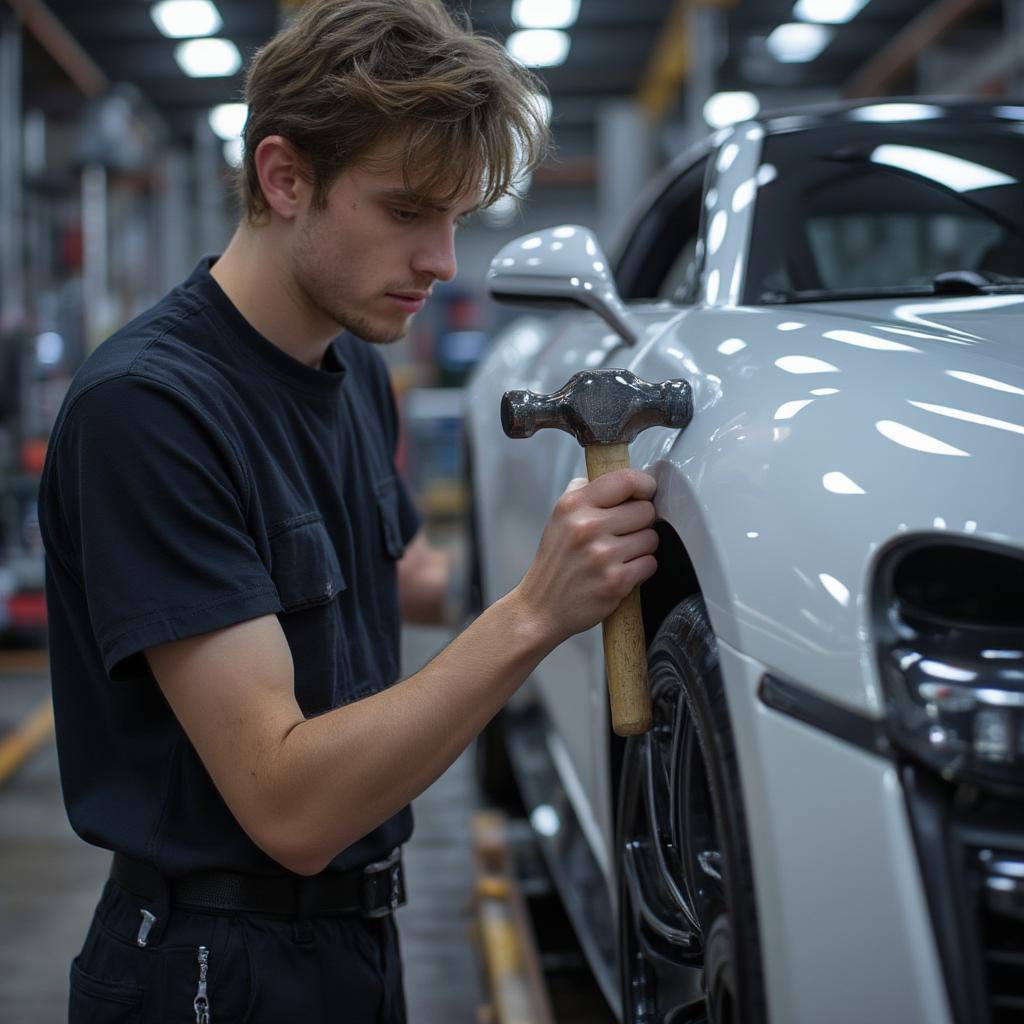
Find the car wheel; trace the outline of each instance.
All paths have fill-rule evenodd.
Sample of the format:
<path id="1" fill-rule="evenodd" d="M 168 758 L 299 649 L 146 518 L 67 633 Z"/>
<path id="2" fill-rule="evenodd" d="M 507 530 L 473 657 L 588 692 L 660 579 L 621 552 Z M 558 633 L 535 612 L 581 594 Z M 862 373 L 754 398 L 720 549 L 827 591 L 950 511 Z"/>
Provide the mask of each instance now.
<path id="1" fill-rule="evenodd" d="M 678 604 L 663 621 L 648 651 L 653 720 L 650 732 L 626 741 L 620 774 L 617 831 L 620 977 L 624 1023 L 637 1024 L 762 1024 L 766 1019 L 752 876 L 735 752 L 714 639 L 702 599 L 695 595 Z"/>
<path id="2" fill-rule="evenodd" d="M 507 744 L 506 731 L 506 711 L 500 711 L 476 738 L 473 756 L 474 775 L 480 795 L 491 805 L 507 812 L 521 816 L 526 813 L 515 779 Z"/>

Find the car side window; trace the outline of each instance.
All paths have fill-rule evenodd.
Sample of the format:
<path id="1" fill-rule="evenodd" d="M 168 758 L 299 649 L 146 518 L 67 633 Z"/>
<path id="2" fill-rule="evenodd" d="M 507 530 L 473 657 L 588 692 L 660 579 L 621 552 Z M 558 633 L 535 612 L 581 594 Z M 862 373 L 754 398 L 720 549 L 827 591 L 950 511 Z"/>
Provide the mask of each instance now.
<path id="1" fill-rule="evenodd" d="M 620 293 L 625 300 L 662 299 L 684 304 L 694 301 L 701 254 L 699 244 L 703 187 L 708 160 L 704 158 L 681 173 L 660 195 L 640 220 L 625 247 L 616 267 L 615 276 Z"/>

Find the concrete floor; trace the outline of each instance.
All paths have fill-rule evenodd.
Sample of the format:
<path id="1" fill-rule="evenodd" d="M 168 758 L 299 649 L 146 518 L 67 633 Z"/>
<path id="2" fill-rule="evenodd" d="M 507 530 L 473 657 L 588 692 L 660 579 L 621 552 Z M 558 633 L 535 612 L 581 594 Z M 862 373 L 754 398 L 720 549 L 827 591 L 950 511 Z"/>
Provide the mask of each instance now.
<path id="1" fill-rule="evenodd" d="M 67 824 L 59 792 L 56 754 L 51 738 L 0 791 L 0 1024 L 56 1024 L 66 1018 L 67 977 L 70 960 L 77 954 L 109 865 L 109 854 L 79 841 Z M 410 1024 L 458 1024 L 474 1022 L 481 998 L 480 969 L 469 937 L 472 891 L 470 820 L 478 805 L 468 755 L 464 755 L 414 806 L 416 832 L 405 853 L 409 902 L 399 913 Z M 0 736 L 28 717 L 50 692 L 47 675 L 23 670 L 0 676 Z M 403 664 L 406 674 L 416 670 L 448 641 L 448 634 L 440 630 L 408 629 L 403 636 Z"/>

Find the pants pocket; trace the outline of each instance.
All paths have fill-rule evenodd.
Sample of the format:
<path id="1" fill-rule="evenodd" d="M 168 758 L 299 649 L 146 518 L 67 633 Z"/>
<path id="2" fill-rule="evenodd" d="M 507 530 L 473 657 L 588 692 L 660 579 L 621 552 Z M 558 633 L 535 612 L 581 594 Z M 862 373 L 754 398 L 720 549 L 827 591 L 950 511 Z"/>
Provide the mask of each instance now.
<path id="1" fill-rule="evenodd" d="M 71 966 L 70 981 L 69 1010 L 68 1016 L 69 1024 L 138 1024 L 141 1020 L 143 989 L 134 986 L 107 981 L 93 976 L 82 970 L 77 957 Z"/>

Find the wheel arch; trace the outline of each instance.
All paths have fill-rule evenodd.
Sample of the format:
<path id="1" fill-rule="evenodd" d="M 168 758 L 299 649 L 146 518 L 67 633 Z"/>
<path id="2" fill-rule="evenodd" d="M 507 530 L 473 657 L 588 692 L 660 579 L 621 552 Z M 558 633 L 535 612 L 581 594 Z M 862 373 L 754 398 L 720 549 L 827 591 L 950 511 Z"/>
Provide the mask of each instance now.
<path id="1" fill-rule="evenodd" d="M 684 542 L 672 524 L 660 518 L 653 525 L 660 539 L 657 552 L 658 570 L 641 587 L 641 604 L 646 646 L 650 644 L 662 623 L 674 607 L 693 594 L 701 593 L 701 587 L 693 561 Z M 608 749 L 610 756 L 611 794 L 617 793 L 625 740 L 612 732 L 610 715 L 608 721 Z M 612 819 L 618 814 L 617 801 L 612 799 Z"/>

